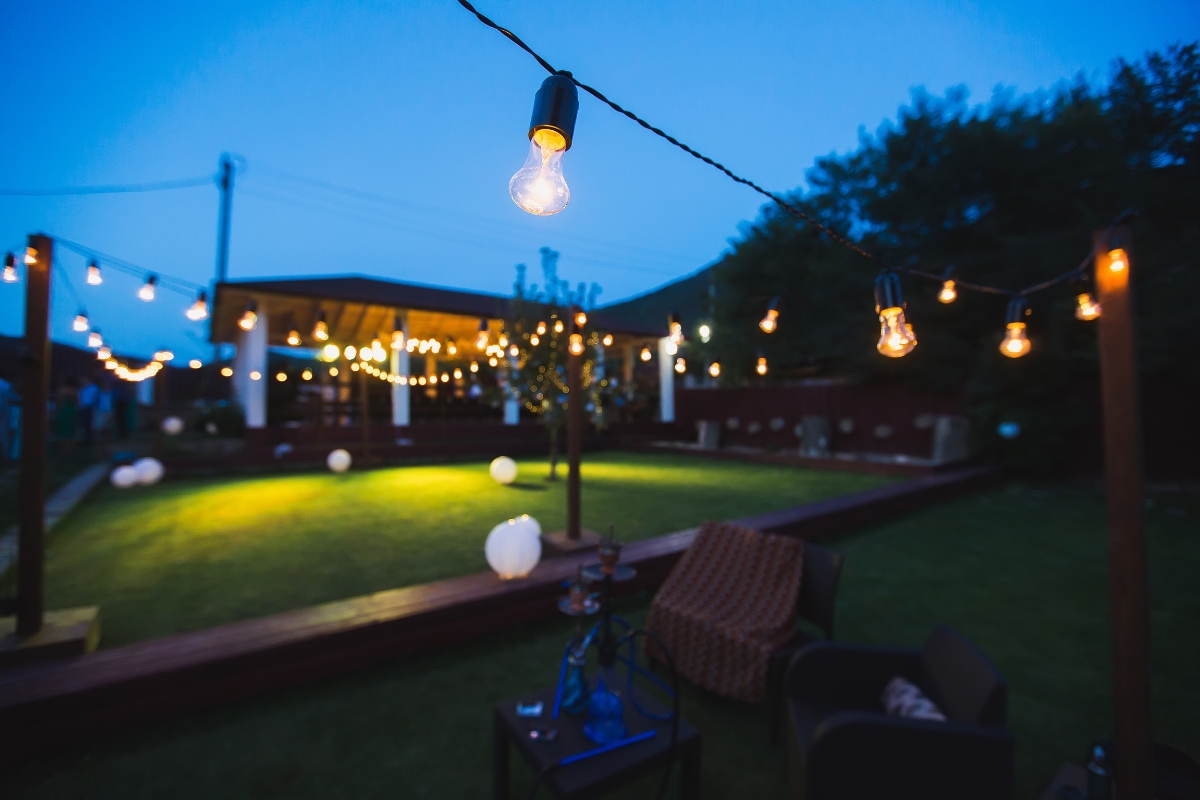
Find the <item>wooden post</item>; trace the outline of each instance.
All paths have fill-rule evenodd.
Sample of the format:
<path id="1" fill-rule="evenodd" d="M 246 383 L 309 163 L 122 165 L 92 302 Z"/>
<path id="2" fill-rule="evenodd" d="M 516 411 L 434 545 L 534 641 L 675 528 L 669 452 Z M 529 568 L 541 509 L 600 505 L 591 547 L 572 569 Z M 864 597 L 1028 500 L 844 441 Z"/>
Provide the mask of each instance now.
<path id="1" fill-rule="evenodd" d="M 1108 528 L 1114 692 L 1117 794 L 1122 800 L 1152 800 L 1153 771 L 1146 552 L 1142 515 L 1143 499 L 1142 444 L 1133 301 L 1130 280 L 1131 237 L 1128 227 L 1119 227 L 1094 233 L 1095 279 L 1100 306 L 1099 343 Z M 1124 250 L 1123 267 L 1114 271 L 1114 250 Z"/>
<path id="2" fill-rule="evenodd" d="M 566 356 L 568 361 L 568 407 L 567 436 L 568 440 L 567 533 L 568 540 L 577 541 L 581 539 L 581 501 L 580 468 L 582 428 L 583 424 L 582 420 L 584 401 L 582 387 L 583 356 L 570 354 L 569 346 Z M 571 317 L 568 332 L 583 334 L 583 330 L 575 325 L 576 307 L 569 311 Z"/>
<path id="3" fill-rule="evenodd" d="M 28 236 L 28 246 L 35 260 L 26 267 L 25 343 L 22 396 L 22 424 L 17 581 L 17 634 L 28 637 L 42 629 L 44 616 L 44 509 L 46 488 L 47 414 L 51 349 L 48 335 L 50 272 L 53 256 L 53 242 L 48 236 L 37 234 Z"/>
<path id="4" fill-rule="evenodd" d="M 162 428 L 163 421 L 165 417 L 167 382 L 167 363 L 162 361 L 162 367 L 153 379 L 154 401 L 155 411 L 154 416 L 153 449 L 155 457 L 163 459 L 163 444 L 164 434 Z"/>
<path id="5" fill-rule="evenodd" d="M 370 448 L 369 409 L 368 377 L 365 367 L 368 362 L 362 362 L 358 371 L 360 379 L 360 411 L 363 448 L 363 456 L 364 466 L 370 464 L 371 457 Z"/>

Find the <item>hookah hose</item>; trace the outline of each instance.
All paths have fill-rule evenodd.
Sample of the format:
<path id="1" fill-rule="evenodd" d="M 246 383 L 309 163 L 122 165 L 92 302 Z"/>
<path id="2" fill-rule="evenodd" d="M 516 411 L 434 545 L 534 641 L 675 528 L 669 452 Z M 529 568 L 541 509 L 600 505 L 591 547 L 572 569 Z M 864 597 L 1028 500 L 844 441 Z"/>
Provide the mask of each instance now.
<path id="1" fill-rule="evenodd" d="M 672 696 L 671 734 L 668 746 L 666 764 L 656 800 L 662 800 L 665 796 L 674 759 L 673 755 L 677 744 L 680 713 L 679 682 L 677 672 L 669 650 L 657 635 L 645 629 L 629 629 L 617 642 L 613 650 L 618 649 L 625 644 L 634 642 L 639 635 L 652 641 L 663 655 L 670 671 Z M 569 756 L 544 768 L 535 777 L 528 794 L 529 800 L 533 800 L 542 781 L 555 769 L 591 756 L 611 751 L 625 745 L 651 738 L 654 731 L 644 733 L 582 753 Z M 636 646 L 633 655 L 636 659 Z"/>

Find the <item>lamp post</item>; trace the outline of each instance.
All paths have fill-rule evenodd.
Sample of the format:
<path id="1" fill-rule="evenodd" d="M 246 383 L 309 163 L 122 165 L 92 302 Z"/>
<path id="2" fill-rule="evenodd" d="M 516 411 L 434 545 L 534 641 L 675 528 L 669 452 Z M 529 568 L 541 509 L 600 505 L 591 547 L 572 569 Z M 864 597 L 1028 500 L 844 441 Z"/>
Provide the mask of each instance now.
<path id="1" fill-rule="evenodd" d="M 581 538 L 580 479 L 580 467 L 583 401 L 582 380 L 583 354 L 575 352 L 576 337 L 582 337 L 583 328 L 576 323 L 580 309 L 572 307 L 569 312 L 571 318 L 569 327 L 570 335 L 568 339 L 568 415 L 567 426 L 568 450 L 567 523 L 566 536 L 572 542 L 579 542 Z"/>
<path id="2" fill-rule="evenodd" d="M 1117 795 L 1124 800 L 1152 800 L 1153 762 L 1150 709 L 1149 643 L 1145 537 L 1142 517 L 1143 485 L 1139 390 L 1131 284 L 1130 231 L 1125 225 L 1094 233 L 1095 279 L 1101 311 L 1098 326 L 1108 527 L 1113 669 L 1113 686 L 1117 771 Z"/>

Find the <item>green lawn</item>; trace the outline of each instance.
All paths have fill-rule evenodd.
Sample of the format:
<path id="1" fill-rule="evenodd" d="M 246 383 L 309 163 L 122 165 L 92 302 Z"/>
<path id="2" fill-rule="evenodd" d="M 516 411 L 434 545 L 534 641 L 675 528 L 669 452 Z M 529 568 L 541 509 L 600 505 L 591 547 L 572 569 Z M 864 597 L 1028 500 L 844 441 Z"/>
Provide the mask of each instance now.
<path id="1" fill-rule="evenodd" d="M 265 798 L 484 797 L 490 789 L 490 703 L 553 681 L 570 624 L 562 619 L 505 630 L 468 643 L 138 730 L 40 761 L 9 768 L 0 777 L 0 796 L 18 798 L 82 797 Z M 937 621 L 954 624 L 987 651 L 1010 681 L 1010 728 L 1017 738 L 1017 798 L 1035 798 L 1063 759 L 1079 760 L 1090 740 L 1111 733 L 1107 590 L 1102 495 L 1091 488 L 1010 486 L 945 504 L 830 541 L 847 556 L 836 621 L 840 639 L 917 646 Z M 1200 581 L 1200 496 L 1159 493 L 1147 513 L 1152 599 L 1155 735 L 1200 759 L 1200 690 L 1195 679 L 1200 656 Z M 782 749 L 767 747 L 767 709 L 745 706 L 688 688 L 683 697 L 684 714 L 704 731 L 704 791 L 709 798 L 784 798 Z M 621 609 L 632 621 L 643 618 L 648 599 L 627 600 Z M 653 779 L 620 797 L 648 798 L 655 788 Z M 516 770 L 513 797 L 529 781 L 529 774 Z"/>
<path id="2" fill-rule="evenodd" d="M 565 480 L 547 484 L 545 461 L 521 461 L 518 483 L 501 487 L 489 477 L 486 462 L 354 471 L 342 475 L 320 472 L 271 477 L 167 481 L 159 486 L 118 490 L 106 485 L 53 530 L 47 560 L 47 607 L 101 606 L 102 644 L 109 646 L 408 585 L 487 570 L 483 549 L 487 533 L 496 523 L 527 512 L 548 531 L 565 527 Z M 583 525 L 604 533 L 612 523 L 619 540 L 632 541 L 691 527 L 709 519 L 723 520 L 796 505 L 877 486 L 889 480 L 873 476 L 713 461 L 683 455 L 588 454 L 583 463 Z"/>

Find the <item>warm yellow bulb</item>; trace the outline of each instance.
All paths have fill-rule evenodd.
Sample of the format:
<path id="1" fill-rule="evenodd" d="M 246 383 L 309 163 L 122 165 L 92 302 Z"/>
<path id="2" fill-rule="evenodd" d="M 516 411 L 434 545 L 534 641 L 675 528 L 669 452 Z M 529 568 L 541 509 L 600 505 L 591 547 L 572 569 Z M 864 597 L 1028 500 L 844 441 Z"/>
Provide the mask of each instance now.
<path id="1" fill-rule="evenodd" d="M 603 345 L 606 347 L 612 346 L 614 339 L 611 334 L 605 334 L 602 340 Z"/>
<path id="2" fill-rule="evenodd" d="M 203 366 L 201 361 L 197 359 L 193 359 L 189 361 L 189 367 L 192 369 L 199 369 Z"/>
<path id="3" fill-rule="evenodd" d="M 719 362 L 714 361 L 710 365 L 708 369 L 710 376 L 715 378 L 719 376 L 721 370 Z"/>
<path id="4" fill-rule="evenodd" d="M 535 332 L 539 335 L 544 335 L 546 332 L 546 326 L 545 322 L 539 321 Z"/>
<path id="5" fill-rule="evenodd" d="M 957 296 L 955 285 L 955 281 L 951 280 L 946 280 L 943 284 L 941 291 L 939 292 L 938 299 L 941 303 L 946 304 L 953 303 Z"/>
<path id="6" fill-rule="evenodd" d="M 90 285 L 100 285 L 102 282 L 102 277 L 100 268 L 97 264 L 93 263 L 87 267 L 86 276 L 86 282 Z"/>
<path id="7" fill-rule="evenodd" d="M 564 324 L 562 320 L 556 320 L 554 324 L 554 331 L 557 333 L 562 333 L 564 329 Z"/>
<path id="8" fill-rule="evenodd" d="M 185 314 L 189 320 L 196 321 L 200 321 L 208 317 L 208 312 L 207 303 L 202 295 L 186 310 Z"/>
<path id="9" fill-rule="evenodd" d="M 499 363 L 497 357 L 491 357 L 488 362 L 490 367 L 496 367 Z"/>
<path id="10" fill-rule="evenodd" d="M 287 376 L 285 372 L 280 372 L 275 375 L 276 380 L 279 382 L 284 382 L 287 380 Z"/>
<path id="11" fill-rule="evenodd" d="M 5 264 L 3 271 L 3 281 L 7 283 L 16 283 L 19 279 L 15 266 L 12 264 Z"/>
<path id="12" fill-rule="evenodd" d="M 1124 271 L 1128 265 L 1128 259 L 1124 249 L 1118 248 L 1109 252 L 1108 256 L 1110 260 L 1109 269 L 1114 273 Z"/>
<path id="13" fill-rule="evenodd" d="M 428 381 L 427 380 L 424 376 L 417 377 L 417 381 L 419 385 L 426 385 Z"/>
<path id="14" fill-rule="evenodd" d="M 308 381 L 313 378 L 313 374 L 310 369 L 306 369 L 302 371 L 301 376 L 303 380 Z"/>
<path id="15" fill-rule="evenodd" d="M 32 265 L 36 263 L 38 251 L 32 247 L 27 247 L 26 253 L 24 259 L 26 265 Z"/>
<path id="16" fill-rule="evenodd" d="M 686 362 L 684 358 L 680 357 L 681 358 L 677 358 L 674 366 L 675 372 L 679 374 L 684 374 L 686 371 Z"/>
<path id="17" fill-rule="evenodd" d="M 101 335 L 97 330 L 89 332 L 87 347 L 92 348 L 98 348 L 104 343 Z"/>
<path id="18" fill-rule="evenodd" d="M 286 341 L 289 346 L 298 346 L 301 342 L 300 335 L 297 330 L 294 329 L 289 331 Z"/>
<path id="19" fill-rule="evenodd" d="M 447 341 L 447 349 L 448 355 L 452 356 L 457 354 L 458 350 L 456 344 L 453 340 Z"/>
<path id="20" fill-rule="evenodd" d="M 882 309 L 879 317 L 881 324 L 881 334 L 877 346 L 877 351 L 888 357 L 897 358 L 906 355 L 912 351 L 918 343 L 911 326 L 906 322 L 902 308 L 897 307 Z"/>
<path id="21" fill-rule="evenodd" d="M 1075 311 L 1075 317 L 1080 320 L 1088 321 L 1093 320 L 1101 316 L 1101 306 L 1094 301 L 1090 293 L 1085 292 L 1077 295 L 1077 307 Z"/>
<path id="22" fill-rule="evenodd" d="M 575 318 L 575 322 L 578 327 L 584 327 L 586 324 L 588 318 L 586 314 L 582 311 L 576 313 Z"/>
<path id="23" fill-rule="evenodd" d="M 138 291 L 137 296 L 142 300 L 147 302 L 154 301 L 156 292 L 154 283 L 152 280 L 148 280 Z M 246 328 L 244 329 L 248 330 L 251 328 Z M 253 325 L 250 326 L 252 329 Z"/>
<path id="24" fill-rule="evenodd" d="M 324 346 L 322 353 L 325 359 L 331 361 L 336 360 L 340 354 L 340 349 L 334 344 L 331 343 Z"/>
<path id="25" fill-rule="evenodd" d="M 348 345 L 344 347 L 343 353 L 346 359 L 351 360 L 355 359 L 358 352 L 356 348 L 352 345 Z"/>
<path id="26" fill-rule="evenodd" d="M 455 368 L 453 372 L 453 377 L 457 380 L 461 380 L 463 376 L 463 372 L 462 372 L 461 368 Z"/>
<path id="27" fill-rule="evenodd" d="M 509 355 L 514 358 L 518 356 L 520 351 L 517 345 L 512 345 L 509 350 Z"/>
<path id="28" fill-rule="evenodd" d="M 106 360 L 111 358 L 111 348 L 102 345 L 97 352 L 97 360 Z"/>
<path id="29" fill-rule="evenodd" d="M 475 361 L 471 361 L 469 368 L 470 372 L 477 373 L 479 369 L 479 364 Z"/>
<path id="30" fill-rule="evenodd" d="M 1000 352 L 1007 357 L 1016 358 L 1026 355 L 1030 350 L 1031 344 L 1026 335 L 1026 325 L 1022 322 L 1009 322 L 1007 326 L 1005 337 L 1000 345 Z"/>
<path id="31" fill-rule="evenodd" d="M 530 140 L 530 147 L 526 162 L 510 180 L 510 195 L 515 203 L 524 210 L 534 215 L 550 215 L 562 211 L 569 202 L 570 192 L 562 172 L 562 163 L 567 141 L 559 132 L 544 128 L 538 130 Z"/>
<path id="32" fill-rule="evenodd" d="M 583 338 L 581 334 L 576 333 L 569 336 L 569 352 L 573 355 L 578 356 L 582 354 L 584 350 Z"/>
<path id="33" fill-rule="evenodd" d="M 764 356 L 757 359 L 756 369 L 756 373 L 761 376 L 767 374 L 768 370 L 767 360 Z"/>
<path id="34" fill-rule="evenodd" d="M 318 320 L 314 326 L 312 337 L 318 341 L 328 341 L 329 336 L 327 323 L 323 320 Z"/>
<path id="35" fill-rule="evenodd" d="M 540 340 L 539 335 L 535 334 L 530 337 L 530 344 L 535 347 L 540 344 Z"/>
<path id="36" fill-rule="evenodd" d="M 105 361 L 105 366 L 106 370 L 116 370 L 118 367 L 118 363 L 114 360 L 110 360 Z"/>
<path id="37" fill-rule="evenodd" d="M 260 380 L 262 376 L 259 371 L 250 371 L 249 376 L 252 381 L 256 381 Z"/>
<path id="38" fill-rule="evenodd" d="M 155 361 L 163 362 L 172 360 L 174 356 L 173 352 L 168 350 L 163 349 L 155 352 L 154 357 Z"/>
<path id="39" fill-rule="evenodd" d="M 247 309 L 238 321 L 238 326 L 243 330 L 248 332 L 253 330 L 257 326 L 258 315 L 253 311 Z"/>
<path id="40" fill-rule="evenodd" d="M 77 332 L 83 332 L 88 330 L 89 324 L 87 316 L 83 314 L 78 314 L 73 321 L 73 330 Z"/>
<path id="41" fill-rule="evenodd" d="M 445 383 L 449 382 L 450 378 L 449 373 L 442 373 L 440 377 L 441 383 Z"/>
<path id="42" fill-rule="evenodd" d="M 337 377 L 339 373 L 338 367 L 331 367 L 329 370 L 329 375 L 332 377 Z"/>
<path id="43" fill-rule="evenodd" d="M 779 314 L 776 309 L 768 309 L 764 317 L 759 324 L 760 328 L 766 333 L 771 333 L 775 331 L 777 327 L 777 321 Z"/>
<path id="44" fill-rule="evenodd" d="M 352 362 L 350 366 L 351 371 L 355 372 L 359 371 L 360 368 L 358 362 Z"/>
<path id="45" fill-rule="evenodd" d="M 232 368 L 228 367 L 224 367 L 220 370 L 220 374 L 224 377 L 232 377 L 233 373 Z"/>
<path id="46" fill-rule="evenodd" d="M 647 362 L 651 360 L 652 356 L 651 350 L 647 347 L 643 347 L 643 348 L 640 354 L 640 357 L 643 362 Z"/>

